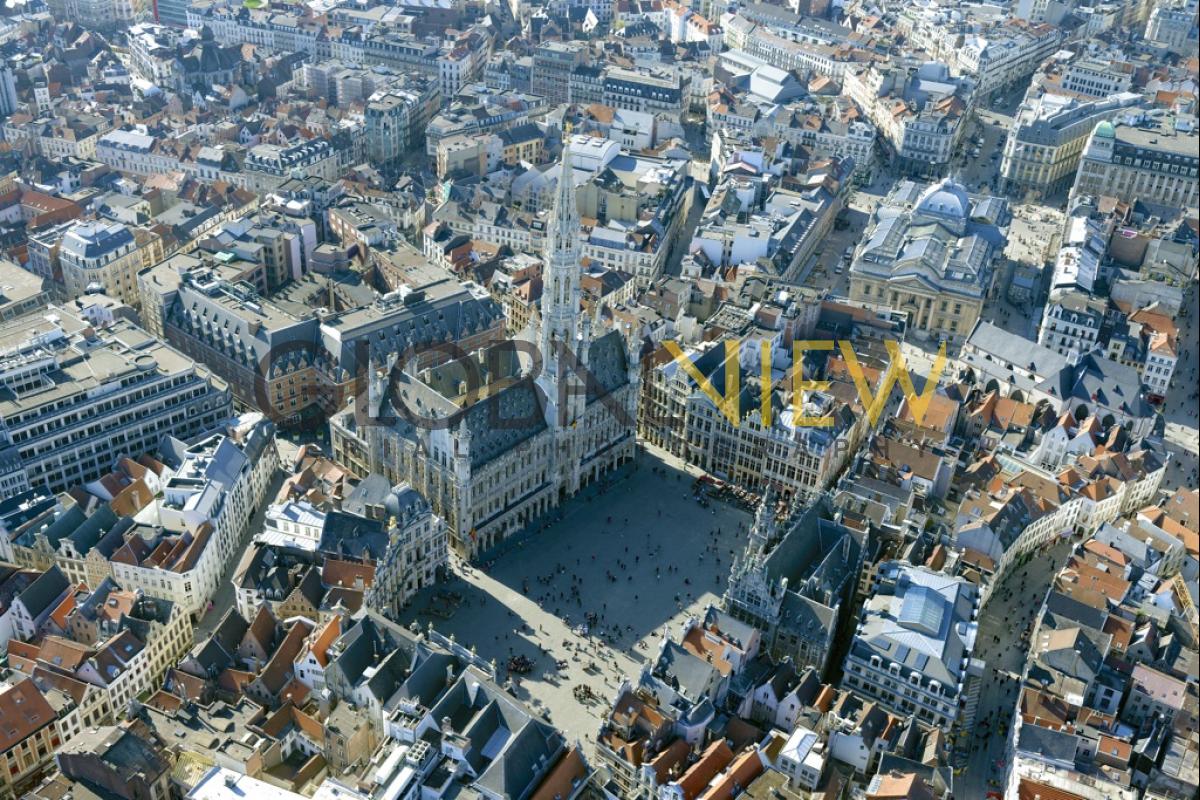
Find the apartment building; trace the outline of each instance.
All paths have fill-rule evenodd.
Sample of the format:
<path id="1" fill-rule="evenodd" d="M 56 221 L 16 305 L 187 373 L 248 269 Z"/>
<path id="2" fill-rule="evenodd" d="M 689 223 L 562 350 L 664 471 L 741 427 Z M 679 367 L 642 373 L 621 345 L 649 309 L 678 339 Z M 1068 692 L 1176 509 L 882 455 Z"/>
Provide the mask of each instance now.
<path id="1" fill-rule="evenodd" d="M 91 115 L 77 115 L 69 117 L 50 120 L 43 119 L 33 122 L 32 137 L 39 152 L 46 158 L 55 159 L 73 158 L 84 159 L 94 159 L 97 142 L 101 135 L 107 131 L 110 126 L 106 119 Z"/>
<path id="2" fill-rule="evenodd" d="M 1105 301 L 1078 291 L 1068 291 L 1051 298 L 1045 305 L 1037 339 L 1038 344 L 1056 351 L 1063 355 L 1074 353 L 1078 355 L 1089 352 L 1101 345 L 1099 337 L 1107 306 Z"/>
<path id="3" fill-rule="evenodd" d="M 779 138 L 810 150 L 814 156 L 828 158 L 853 158 L 856 178 L 869 175 L 875 159 L 876 143 L 876 127 L 868 121 L 863 119 L 852 102 L 841 96 L 834 98 L 811 97 L 784 105 L 777 114 L 754 125 L 754 132 Z"/>
<path id="4" fill-rule="evenodd" d="M 533 53 L 531 72 L 531 94 L 545 97 L 551 105 L 572 101 L 569 94 L 571 72 L 586 61 L 588 53 L 586 42 L 563 42 L 549 41 L 539 44 Z"/>
<path id="5" fill-rule="evenodd" d="M 686 84 L 681 75 L 663 70 L 634 70 L 611 67 L 605 71 L 603 79 L 603 103 L 614 108 L 654 114 L 661 112 L 676 115 L 682 113 L 686 103 Z"/>
<path id="6" fill-rule="evenodd" d="M 854 165 L 849 159 L 833 158 L 788 182 L 789 188 L 768 188 L 767 176 L 734 173 L 722 178 L 713 191 L 689 248 L 691 261 L 703 261 L 710 269 L 740 264 L 756 264 L 759 268 L 770 267 L 771 273 L 793 282 L 833 227 L 850 191 Z M 727 155 L 752 152 L 757 146 L 734 138 L 714 136 L 714 147 L 720 142 L 723 151 L 713 156 L 714 169 L 720 169 Z M 769 191 L 764 201 L 748 200 Z"/>
<path id="7" fill-rule="evenodd" d="M 1102 99 L 1113 95 L 1128 92 L 1132 89 L 1134 73 L 1134 65 L 1126 62 L 1100 58 L 1089 58 L 1085 57 L 1072 60 L 1062 67 L 1060 80 L 1058 84 L 1065 92 L 1098 99 Z M 1052 84 L 1049 89 L 1053 90 Z"/>
<path id="8" fill-rule="evenodd" d="M 1052 55 L 1062 44 L 1065 33 L 1057 26 L 1043 23 L 1035 25 L 1011 22 L 986 28 L 980 33 L 963 36 L 960 44 L 950 49 L 955 65 L 965 73 L 974 77 L 981 96 L 1006 89 L 1028 79 L 1045 59 Z"/>
<path id="9" fill-rule="evenodd" d="M 439 44 L 423 40 L 409 33 L 386 30 L 373 31 L 364 34 L 358 30 L 343 30 L 335 36 L 335 31 L 327 31 L 320 52 L 324 55 L 325 40 L 329 48 L 328 57 L 346 64 L 367 67 L 377 65 L 388 67 L 408 73 L 417 73 L 437 78 L 436 67 L 441 51 Z"/>
<path id="10" fill-rule="evenodd" d="M 364 109 L 364 130 L 366 154 L 371 163 L 383 165 L 394 162 L 422 144 L 426 130 L 435 114 L 440 110 L 443 96 L 437 82 L 425 76 L 410 75 L 402 82 L 396 82 L 371 94 Z"/>
<path id="11" fill-rule="evenodd" d="M 11 797 L 20 795 L 39 781 L 51 763 L 55 752 L 63 743 L 59 720 L 60 709 L 55 709 L 32 680 L 22 680 L 12 685 L 0 688 L 0 794 Z"/>
<path id="12" fill-rule="evenodd" d="M 36 639 L 9 641 L 9 666 L 41 686 L 67 679 L 99 690 L 77 692 L 77 708 L 71 719 L 64 722 L 64 740 L 86 728 L 127 715 L 130 701 L 158 687 L 165 673 L 193 645 L 191 618 L 174 604 L 137 590 L 124 589 L 111 579 L 102 580 L 93 592 L 82 586 L 73 589 L 69 600 L 60 604 L 53 618 L 43 625 Z"/>
<path id="13" fill-rule="evenodd" d="M 316 54 L 324 31 L 321 23 L 309 17 L 275 11 L 269 8 L 255 9 L 236 9 L 215 3 L 194 3 L 186 11 L 186 27 L 199 31 L 203 28 L 210 30 L 216 41 L 222 44 L 250 44 L 276 51 Z"/>
<path id="14" fill-rule="evenodd" d="M 1121 717 L 1122 721 L 1131 725 L 1143 732 L 1148 732 L 1153 725 L 1171 725 L 1176 718 L 1187 713 L 1185 706 L 1189 692 L 1185 681 L 1144 664 L 1135 664 L 1130 678 L 1129 691 Z"/>
<path id="15" fill-rule="evenodd" d="M 542 160 L 545 140 L 545 136 L 540 128 L 536 124 L 530 123 L 524 123 L 501 131 L 496 134 L 500 141 L 503 163 L 508 166 L 515 166 L 522 162 L 528 162 L 534 165 Z"/>
<path id="16" fill-rule="evenodd" d="M 480 86 L 465 88 L 448 106 L 429 119 L 424 131 L 426 154 L 434 157 L 438 141 L 455 135 L 479 135 L 498 132 L 523 123 L 546 112 L 547 106 L 542 98 L 506 90 L 496 91 Z"/>
<path id="17" fill-rule="evenodd" d="M 1050 284 L 1050 299 L 1054 299 L 1064 293 L 1079 292 L 1090 295 L 1094 290 L 1100 277 L 1101 268 L 1115 225 L 1114 218 L 1089 213 L 1089 206 L 1075 206 L 1065 222 L 1059 251 L 1056 257 Z"/>
<path id="18" fill-rule="evenodd" d="M 1172 52 L 1184 56 L 1197 50 L 1197 3 L 1179 0 L 1157 2 L 1151 11 L 1145 28 L 1145 40 L 1160 45 Z"/>
<path id="19" fill-rule="evenodd" d="M 477 136 L 460 135 L 441 139 L 437 145 L 435 159 L 435 171 L 440 179 L 446 180 L 456 176 L 461 177 L 469 176 L 482 177 L 489 172 L 489 168 L 499 164 L 500 160 L 501 143 L 497 135 Z"/>
<path id="20" fill-rule="evenodd" d="M 179 159 L 176 154 L 162 151 L 159 139 L 152 135 L 124 130 L 115 130 L 107 133 L 97 141 L 95 156 L 96 160 L 118 171 L 135 175 L 146 176 L 165 172 L 179 168 Z"/>
<path id="21" fill-rule="evenodd" d="M 169 346 L 153 340 L 145 331 L 122 319 L 100 327 L 62 307 L 50 306 L 44 318 L 22 318 L 0 327 L 0 344 L 6 354 L 0 361 L 0 414 L 5 422 L 0 439 L 10 454 L 1 486 L 21 484 L 58 492 L 108 473 L 118 456 L 155 451 L 164 434 L 188 438 L 215 427 L 231 415 L 231 398 L 226 384 Z"/>
<path id="22" fill-rule="evenodd" d="M 819 74 L 840 83 L 848 70 L 875 59 L 868 49 L 856 47 L 850 29 L 825 20 L 790 14 L 772 5 L 758 3 L 740 8 L 736 14 L 724 18 L 722 34 L 725 45 L 732 50 L 741 50 L 779 69 Z"/>
<path id="23" fill-rule="evenodd" d="M 98 654 L 109 648 L 126 662 L 126 672 L 104 685 L 90 682 L 107 690 L 109 706 L 114 716 L 124 715 L 129 700 L 158 687 L 164 675 L 193 644 L 192 618 L 177 605 L 138 588 L 122 588 L 116 581 L 104 581 L 95 590 L 78 598 L 76 608 L 67 617 L 68 636 L 74 641 L 97 648 Z M 144 646 L 135 657 L 129 648 L 112 646 L 116 640 L 135 638 Z"/>
<path id="24" fill-rule="evenodd" d="M 974 86 L 968 78 L 952 76 L 947 65 L 939 62 L 911 63 L 893 62 L 846 70 L 843 89 L 875 126 L 898 168 L 909 174 L 924 176 L 942 176 L 949 167 L 951 159 L 958 153 L 966 121 L 974 104 Z"/>
<path id="25" fill-rule="evenodd" d="M 136 273 L 143 267 L 143 259 L 134 236 L 129 228 L 119 223 L 78 222 L 68 230 L 59 249 L 59 257 L 66 291 L 69 298 L 81 297 L 93 287 L 98 287 L 106 294 L 135 307 L 140 305 L 137 289 Z"/>
<path id="26" fill-rule="evenodd" d="M 518 57 L 504 49 L 493 54 L 485 66 L 482 80 L 487 87 L 501 91 L 516 91 L 529 92 L 531 87 L 532 63 L 532 55 Z"/>
<path id="27" fill-rule="evenodd" d="M 1148 112 L 1116 122 L 1101 122 L 1092 132 L 1083 152 L 1077 177 L 1072 190 L 1073 195 L 1110 196 L 1126 202 L 1137 201 L 1184 208 L 1195 207 L 1200 201 L 1200 133 L 1195 115 L 1183 116 L 1160 112 Z"/>
<path id="28" fill-rule="evenodd" d="M 131 725 L 97 727 L 82 733 L 54 757 L 62 777 L 69 785 L 85 787 L 88 792 L 120 800 L 169 800 L 173 795 L 171 788 L 173 758 L 149 736 L 144 728 Z"/>
<path id="29" fill-rule="evenodd" d="M 1000 172 L 1006 192 L 1030 199 L 1039 199 L 1068 190 L 1074 182 L 1085 145 L 1095 126 L 1139 105 L 1142 96 L 1127 92 L 1088 102 L 1082 102 L 1065 95 L 1046 93 L 1037 88 L 1032 88 L 1017 113 L 1005 143 Z"/>
<path id="30" fill-rule="evenodd" d="M 985 663 L 973 657 L 976 640 L 979 605 L 979 588 L 961 577 L 953 577 L 923 567 L 892 561 L 878 566 L 873 594 L 865 604 L 845 662 L 842 688 L 869 698 L 895 714 L 914 717 L 919 724 L 948 731 L 957 724 L 968 731 L 973 721 L 973 709 L 985 675 Z"/>
<path id="31" fill-rule="evenodd" d="M 57 290 L 62 291 L 64 285 L 61 262 L 61 247 L 64 236 L 74 226 L 75 222 L 65 222 L 29 232 L 26 245 L 28 258 L 25 268 L 35 275 L 51 281 Z"/>
<path id="32" fill-rule="evenodd" d="M 331 182 L 337 179 L 342 166 L 340 153 L 330 139 L 312 139 L 289 145 L 261 144 L 249 149 L 243 165 L 250 187 L 259 191 L 273 191 L 298 171 Z"/>
<path id="33" fill-rule="evenodd" d="M 492 51 L 494 36 L 489 27 L 475 26 L 458 35 L 456 39 L 446 43 L 438 57 L 436 64 L 438 84 L 442 98 L 453 98 L 467 84 L 477 79 Z"/>
<path id="34" fill-rule="evenodd" d="M 1028 79 L 1044 61 L 1062 46 L 1064 32 L 1056 25 L 995 16 L 988 10 L 969 5 L 953 11 L 944 7 L 911 4 L 897 11 L 896 31 L 904 35 L 912 49 L 921 51 L 972 78 L 979 96 L 986 96 Z"/>
<path id="35" fill-rule="evenodd" d="M 28 271 L 9 261 L 0 259 L 0 323 L 33 313 L 45 307 L 54 299 L 53 286 L 50 280 L 36 272 Z"/>
<path id="36" fill-rule="evenodd" d="M 110 555 L 112 576 L 121 585 L 155 592 L 175 603 L 185 612 L 199 618 L 207 608 L 208 601 L 215 595 L 225 565 L 213 540 L 214 526 L 206 522 L 200 524 L 195 531 L 185 530 L 177 533 L 165 528 L 134 524 L 126 533 L 126 541 Z M 168 496 L 168 504 L 176 499 Z"/>
<path id="37" fill-rule="evenodd" d="M 189 446 L 168 436 L 160 456 L 171 463 L 160 475 L 138 463 L 124 458 L 118 470 L 87 486 L 106 502 L 89 512 L 79 503 L 25 527 L 12 542 L 13 560 L 39 569 L 48 556 L 71 585 L 95 586 L 114 578 L 121 586 L 167 600 L 185 613 L 200 618 L 217 592 L 225 568 L 241 544 L 256 503 L 261 502 L 278 463 L 273 449 L 266 446 L 271 434 L 270 422 L 246 414 L 228 433 L 213 434 Z M 14 604 L 13 627 L 17 634 L 29 639 L 54 601 L 54 571 L 48 570 L 28 599 Z M 41 597 L 35 609 L 27 604 Z"/>
<path id="38" fill-rule="evenodd" d="M 1135 367 L 1140 371 L 1142 380 L 1150 394 L 1157 398 L 1165 398 L 1178 362 L 1179 350 L 1178 329 L 1172 317 L 1156 304 L 1137 310 L 1124 319 L 1123 323 L 1116 325 L 1109 338 L 1106 351 L 1109 357 L 1120 363 Z"/>
<path id="39" fill-rule="evenodd" d="M 261 263 L 265 286 L 256 285 L 257 290 L 273 292 L 294 281 L 301 279 L 311 268 L 312 255 L 317 245 L 318 233 L 317 224 L 307 217 L 261 209 L 257 213 L 228 220 L 198 241 L 199 248 L 216 254 L 214 259 L 223 263 L 233 263 L 236 259 Z"/>

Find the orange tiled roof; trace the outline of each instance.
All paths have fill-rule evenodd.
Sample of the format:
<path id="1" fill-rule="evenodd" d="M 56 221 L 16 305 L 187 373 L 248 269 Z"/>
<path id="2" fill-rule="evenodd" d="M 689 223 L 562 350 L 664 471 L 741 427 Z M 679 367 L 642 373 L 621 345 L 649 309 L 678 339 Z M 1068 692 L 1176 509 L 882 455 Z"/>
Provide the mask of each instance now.
<path id="1" fill-rule="evenodd" d="M 1126 554 L 1111 545 L 1101 542 L 1097 540 L 1091 539 L 1084 544 L 1084 550 L 1089 553 L 1093 554 L 1099 558 L 1119 566 L 1124 567 L 1128 565 L 1129 559 Z"/>
<path id="2" fill-rule="evenodd" d="M 76 592 L 69 592 L 52 612 L 49 617 L 61 631 L 66 629 L 67 618 L 75 608 L 76 604 L 75 600 Z M 80 586 L 85 592 L 87 586 Z"/>
<path id="3" fill-rule="evenodd" d="M 325 667 L 328 663 L 328 649 L 341 633 L 339 616 L 334 615 L 324 627 L 320 630 L 309 649 L 320 666 Z"/>
<path id="4" fill-rule="evenodd" d="M 720 772 L 733 762 L 734 754 L 724 739 L 719 739 L 711 744 L 699 759 L 678 779 L 677 784 L 685 800 L 695 800 L 709 785 Z"/>
<path id="5" fill-rule="evenodd" d="M 958 402 L 939 393 L 933 393 L 920 423 L 921 427 L 937 430 L 945 430 L 958 412 L 959 406 Z M 906 397 L 902 403 L 899 416 L 902 420 L 916 422 L 908 401 Z"/>
<path id="6" fill-rule="evenodd" d="M 559 760 L 531 796 L 529 800 L 554 800 L 569 797 L 574 793 L 578 782 L 583 780 L 588 774 L 588 767 L 577 747 L 571 747 Z"/>
<path id="7" fill-rule="evenodd" d="M 686 762 L 686 758 L 690 750 L 687 740 L 681 738 L 674 741 L 656 755 L 647 763 L 654 772 L 658 783 L 663 785 L 670 780 L 678 767 Z"/>
<path id="8" fill-rule="evenodd" d="M 56 636 L 46 636 L 37 655 L 38 660 L 50 665 L 69 671 L 73 671 L 91 655 L 92 649 L 73 641 Z"/>
<path id="9" fill-rule="evenodd" d="M 1019 782 L 1017 800 L 1081 800 L 1080 796 L 1072 792 L 1029 778 L 1022 777 Z"/>
<path id="10" fill-rule="evenodd" d="M 372 585 L 375 574 L 375 568 L 373 564 L 355 562 L 327 557 L 322 567 L 321 578 L 324 585 L 329 587 L 362 588 L 368 588 Z"/>
<path id="11" fill-rule="evenodd" d="M 763 772 L 764 767 L 757 750 L 750 748 L 737 758 L 729 769 L 717 779 L 709 789 L 701 796 L 701 800 L 731 800 L 739 790 L 746 787 Z"/>
<path id="12" fill-rule="evenodd" d="M 914 773 L 902 773 L 894 771 L 880 776 L 880 780 L 873 791 L 867 794 L 868 800 L 933 800 L 934 796 L 932 792 L 921 778 Z"/>
<path id="13" fill-rule="evenodd" d="M 6 753 L 14 747 L 45 726 L 53 724 L 56 718 L 55 712 L 32 680 L 23 680 L 11 688 L 0 693 L 0 753 Z"/>
<path id="14" fill-rule="evenodd" d="M 725 650 L 728 645 L 719 639 L 714 640 L 700 625 L 692 628 L 684 638 L 682 645 L 685 650 L 708 663 L 721 674 L 727 676 L 732 672 L 733 666 L 725 657 Z"/>
<path id="15" fill-rule="evenodd" d="M 1194 557 L 1200 556 L 1200 534 L 1188 528 L 1169 516 L 1163 508 L 1151 506 L 1139 512 L 1138 516 L 1179 539 L 1184 545 L 1186 550 Z"/>

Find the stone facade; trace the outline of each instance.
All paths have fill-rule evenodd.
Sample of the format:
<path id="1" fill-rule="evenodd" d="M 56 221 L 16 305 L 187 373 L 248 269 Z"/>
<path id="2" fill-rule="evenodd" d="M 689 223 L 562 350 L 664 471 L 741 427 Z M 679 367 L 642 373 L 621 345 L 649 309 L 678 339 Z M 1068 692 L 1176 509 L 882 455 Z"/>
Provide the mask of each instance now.
<path id="1" fill-rule="evenodd" d="M 729 616 L 760 629 L 766 652 L 774 659 L 791 658 L 797 668 L 811 666 L 820 672 L 826 668 L 843 605 L 848 604 L 856 587 L 866 548 L 866 535 L 829 518 L 830 510 L 823 499 L 807 507 L 781 529 L 774 517 L 774 501 L 769 495 L 758 510 L 745 550 L 734 562 L 722 604 Z"/>
<path id="2" fill-rule="evenodd" d="M 449 526 L 451 547 L 469 559 L 493 547 L 634 455 L 636 410 L 640 379 L 637 357 L 617 330 L 594 337 L 591 317 L 580 314 L 580 222 L 570 181 L 560 181 L 553 213 L 547 227 L 544 284 L 539 317 L 512 342 L 496 345 L 454 362 L 420 370 L 391 362 L 373 368 L 365 404 L 357 400 L 330 421 L 332 447 L 340 463 L 361 465 L 395 483 L 406 482 L 428 499 L 432 508 Z M 570 164 L 570 145 L 564 148 L 563 163 Z"/>

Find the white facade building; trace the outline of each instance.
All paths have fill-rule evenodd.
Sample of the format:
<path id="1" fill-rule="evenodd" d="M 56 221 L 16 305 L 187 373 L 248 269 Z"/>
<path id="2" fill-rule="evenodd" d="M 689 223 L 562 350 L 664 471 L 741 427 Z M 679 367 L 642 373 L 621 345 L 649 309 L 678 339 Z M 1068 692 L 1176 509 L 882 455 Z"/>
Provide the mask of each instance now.
<path id="1" fill-rule="evenodd" d="M 898 715 L 915 717 L 920 725 L 948 730 L 955 724 L 970 726 L 985 664 L 974 657 L 980 589 L 966 580 L 900 562 L 886 562 L 879 567 L 875 593 L 864 605 L 860 621 L 845 662 L 842 687 L 871 699 Z"/>
<path id="2" fill-rule="evenodd" d="M 231 415 L 231 398 L 226 386 L 177 351 L 148 337 L 145 332 L 122 319 L 100 329 L 65 309 L 51 306 L 44 318 L 21 317 L 0 328 L 0 343 L 7 354 L 0 361 L 0 381 L 13 393 L 0 403 L 0 442 L 14 451 L 0 472 L 0 486 L 26 485 L 58 492 L 108 473 L 118 456 L 155 451 L 165 435 L 190 437 L 212 429 Z"/>
<path id="3" fill-rule="evenodd" d="M 778 756 L 780 771 L 788 775 L 791 784 L 809 791 L 816 791 L 824 773 L 826 760 L 823 751 L 823 743 L 817 733 L 801 725 L 792 732 Z"/>

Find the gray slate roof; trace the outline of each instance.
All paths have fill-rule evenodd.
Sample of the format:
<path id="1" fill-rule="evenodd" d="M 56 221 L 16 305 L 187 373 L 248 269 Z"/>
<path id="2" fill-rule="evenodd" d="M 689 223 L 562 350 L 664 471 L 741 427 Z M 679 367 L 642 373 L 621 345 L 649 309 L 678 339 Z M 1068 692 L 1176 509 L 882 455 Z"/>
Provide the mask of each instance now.
<path id="1" fill-rule="evenodd" d="M 70 585 L 66 577 L 57 565 L 53 565 L 48 569 L 22 592 L 18 598 L 32 617 L 36 619 L 43 612 L 53 603 L 58 600 Z"/>

